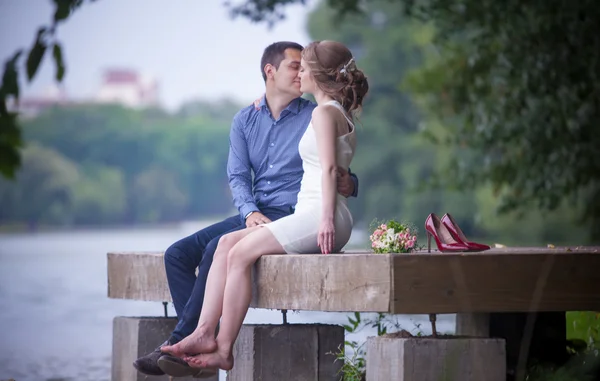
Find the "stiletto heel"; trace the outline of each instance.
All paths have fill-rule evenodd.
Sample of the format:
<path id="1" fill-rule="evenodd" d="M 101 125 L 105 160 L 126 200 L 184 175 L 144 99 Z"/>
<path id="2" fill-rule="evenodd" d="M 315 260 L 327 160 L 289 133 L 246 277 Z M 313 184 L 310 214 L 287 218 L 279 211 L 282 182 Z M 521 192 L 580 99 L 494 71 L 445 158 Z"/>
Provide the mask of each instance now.
<path id="1" fill-rule="evenodd" d="M 432 252 L 431 251 L 431 232 L 430 234 L 427 230 L 427 235 L 428 249 L 428 253 Z"/>
<path id="2" fill-rule="evenodd" d="M 441 220 L 442 223 L 449 231 L 456 240 L 461 243 L 468 247 L 470 251 L 480 251 L 489 250 L 490 246 L 469 241 L 456 222 L 452 216 L 448 213 L 446 213 Z"/>
<path id="3" fill-rule="evenodd" d="M 431 252 L 430 247 L 431 235 L 435 240 L 436 244 L 440 252 L 459 252 L 470 251 L 467 245 L 461 242 L 457 241 L 446 227 L 440 220 L 438 216 L 433 213 L 431 213 L 427 218 L 425 222 L 425 229 L 428 235 L 428 252 Z"/>

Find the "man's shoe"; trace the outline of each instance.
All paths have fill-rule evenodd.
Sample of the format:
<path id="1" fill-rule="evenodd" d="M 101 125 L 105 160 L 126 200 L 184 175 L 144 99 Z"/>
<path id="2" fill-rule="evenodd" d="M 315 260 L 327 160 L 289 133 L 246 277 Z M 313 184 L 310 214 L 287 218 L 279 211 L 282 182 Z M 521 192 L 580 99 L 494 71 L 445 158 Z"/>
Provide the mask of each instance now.
<path id="1" fill-rule="evenodd" d="M 174 377 L 184 377 L 191 376 L 195 378 L 209 378 L 214 376 L 218 371 L 214 369 L 200 368 L 194 368 L 190 366 L 182 359 L 168 354 L 163 354 L 158 360 L 158 365 L 163 372 L 168 375 Z"/>
<path id="2" fill-rule="evenodd" d="M 165 374 L 163 370 L 158 366 L 158 359 L 166 353 L 161 351 L 161 347 L 167 345 L 172 344 L 167 340 L 152 352 L 146 355 L 139 358 L 133 362 L 133 366 L 140 372 L 147 375 L 152 375 L 159 376 Z"/>

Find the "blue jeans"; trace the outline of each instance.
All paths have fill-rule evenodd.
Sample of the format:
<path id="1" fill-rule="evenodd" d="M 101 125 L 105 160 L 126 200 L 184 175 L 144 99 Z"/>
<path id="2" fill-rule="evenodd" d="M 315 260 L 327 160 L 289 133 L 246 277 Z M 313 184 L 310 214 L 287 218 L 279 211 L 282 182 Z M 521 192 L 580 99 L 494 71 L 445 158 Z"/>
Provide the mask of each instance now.
<path id="1" fill-rule="evenodd" d="M 173 344 L 181 340 L 193 332 L 197 326 L 204 298 L 207 277 L 219 239 L 224 234 L 245 228 L 245 222 L 237 215 L 212 225 L 176 242 L 167 249 L 164 256 L 168 284 L 179 322 L 168 340 Z M 293 213 L 292 207 L 278 207 L 276 208 L 263 208 L 260 212 L 273 221 Z M 194 273 L 198 267 L 198 276 Z"/>

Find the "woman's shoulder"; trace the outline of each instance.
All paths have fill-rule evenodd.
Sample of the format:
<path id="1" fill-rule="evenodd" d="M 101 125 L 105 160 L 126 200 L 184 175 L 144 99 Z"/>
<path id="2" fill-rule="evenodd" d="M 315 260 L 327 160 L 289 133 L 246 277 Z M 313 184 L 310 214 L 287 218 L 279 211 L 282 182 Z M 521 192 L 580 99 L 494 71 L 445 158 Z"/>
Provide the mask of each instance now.
<path id="1" fill-rule="evenodd" d="M 323 104 L 321 105 L 317 105 L 312 112 L 313 117 L 327 118 L 334 117 L 335 117 L 336 113 L 339 113 L 334 106 L 332 106 L 329 104 Z"/>
<path id="2" fill-rule="evenodd" d="M 316 106 L 312 113 L 313 118 L 315 117 L 324 119 L 339 120 L 345 120 L 344 111 L 341 105 L 336 101 L 331 101 L 320 105 Z"/>
<path id="3" fill-rule="evenodd" d="M 341 113 L 335 107 L 328 104 L 322 104 L 324 105 L 319 105 L 313 110 L 312 114 L 312 118 L 313 126 L 332 126 L 337 124 L 340 119 Z"/>

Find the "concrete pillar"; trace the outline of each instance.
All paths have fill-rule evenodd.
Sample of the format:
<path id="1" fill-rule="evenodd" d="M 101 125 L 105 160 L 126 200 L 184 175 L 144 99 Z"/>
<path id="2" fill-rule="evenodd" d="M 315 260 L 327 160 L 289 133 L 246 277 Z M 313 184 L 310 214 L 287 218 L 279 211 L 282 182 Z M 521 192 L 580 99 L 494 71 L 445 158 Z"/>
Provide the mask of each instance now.
<path id="1" fill-rule="evenodd" d="M 165 341 L 178 323 L 176 318 L 153 317 L 115 317 L 113 321 L 112 377 L 111 381 L 171 381 L 168 375 L 159 376 L 151 376 L 145 375 L 139 372 L 133 367 L 132 363 L 139 357 L 149 353 Z M 191 377 L 186 377 L 182 378 L 177 378 L 178 381 L 187 381 L 198 380 Z M 218 381 L 218 375 L 206 380 L 213 381 Z"/>
<path id="2" fill-rule="evenodd" d="M 227 376 L 227 381 L 281 381 L 285 380 L 304 381 L 337 381 L 341 379 L 340 371 L 343 363 L 337 360 L 335 355 L 344 345 L 344 328 L 336 325 L 310 324 L 286 324 L 284 325 L 243 325 L 234 347 L 234 366 Z"/>
<path id="3" fill-rule="evenodd" d="M 477 338 L 409 338 L 371 337 L 367 339 L 366 369 L 366 381 L 440 381 L 506 381 L 506 364 L 505 341 L 501 339 Z"/>

